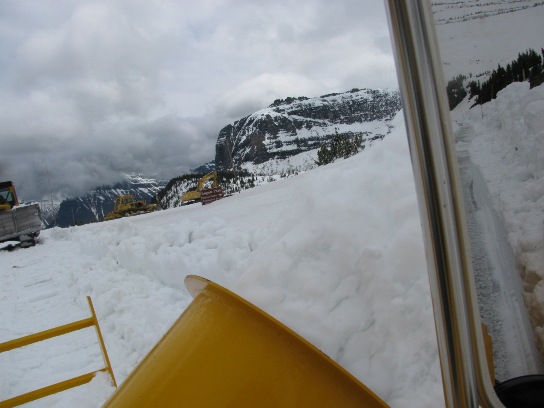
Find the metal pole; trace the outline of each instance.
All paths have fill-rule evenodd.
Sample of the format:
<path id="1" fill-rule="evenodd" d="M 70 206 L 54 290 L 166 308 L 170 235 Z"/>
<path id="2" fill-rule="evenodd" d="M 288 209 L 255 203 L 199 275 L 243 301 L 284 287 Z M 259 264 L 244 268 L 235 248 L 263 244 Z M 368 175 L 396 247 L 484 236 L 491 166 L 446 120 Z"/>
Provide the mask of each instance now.
<path id="1" fill-rule="evenodd" d="M 484 344 L 472 275 L 472 271 L 456 157 L 451 135 L 451 123 L 445 91 L 445 85 L 429 1 L 424 0 L 385 0 L 396 63 L 412 160 L 427 253 L 427 260 L 443 380 L 446 406 L 450 408 L 476 408 L 480 404 L 484 407 L 502 407 L 492 388 L 486 361 Z"/>

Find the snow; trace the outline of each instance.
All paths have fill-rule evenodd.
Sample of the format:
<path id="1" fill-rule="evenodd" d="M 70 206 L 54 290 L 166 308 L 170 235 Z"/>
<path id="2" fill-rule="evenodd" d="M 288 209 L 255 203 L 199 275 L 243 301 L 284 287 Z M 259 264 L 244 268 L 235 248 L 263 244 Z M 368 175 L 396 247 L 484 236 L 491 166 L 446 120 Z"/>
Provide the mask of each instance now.
<path id="1" fill-rule="evenodd" d="M 0 252 L 0 343 L 90 316 L 85 297 L 90 295 L 98 316 L 117 381 L 122 382 L 192 300 L 182 284 L 185 275 L 196 274 L 212 280 L 241 295 L 298 332 L 357 377 L 393 407 L 437 407 L 444 406 L 433 318 L 417 204 L 404 126 L 401 112 L 392 122 L 391 132 L 384 140 L 350 158 L 231 196 L 205 206 L 193 205 L 97 224 L 44 231 L 36 248 Z M 465 150 L 483 177 L 475 183 L 489 189 L 488 199 L 497 214 L 490 226 L 504 228 L 516 260 L 526 260 L 526 277 L 542 276 L 536 260 L 542 256 L 542 176 L 542 151 L 531 147 L 541 135 L 541 116 L 534 113 L 544 100 L 543 86 L 529 91 L 527 84 L 513 84 L 500 93 L 498 99 L 483 106 L 484 119 L 479 108 L 467 110 L 467 101 L 454 112 L 459 151 Z M 94 332 L 87 330 L 0 355 L 0 399 L 6 399 L 36 388 L 103 367 Z M 510 269 L 509 283 L 501 294 L 519 305 L 514 313 L 501 306 L 488 322 L 505 328 L 495 331 L 497 341 L 506 345 L 507 354 L 496 355 L 501 376 L 532 374 L 542 366 L 516 363 L 519 356 L 530 361 L 531 333 L 504 316 L 525 314 L 516 297 L 516 275 Z M 102 373 L 87 385 L 28 404 L 37 407 L 100 407 L 114 390 Z M 540 308 L 544 295 L 542 281 L 523 283 L 524 295 Z M 481 234 L 485 245 L 493 243 L 493 234 Z M 477 187 L 476 192 L 485 195 L 485 189 Z M 498 163 L 507 165 L 500 171 Z"/>
<path id="2" fill-rule="evenodd" d="M 256 183 L 261 184 L 266 183 L 271 176 L 275 181 L 281 176 L 287 177 L 311 170 L 317 167 L 317 154 L 319 149 L 312 149 L 289 157 L 286 159 L 271 159 L 262 163 L 257 164 L 250 162 L 244 162 L 241 167 L 245 170 L 255 175 L 266 176 L 270 176 L 263 179 L 257 177 Z M 369 148 L 380 141 L 383 137 L 389 133 L 391 125 L 389 120 L 384 121 L 374 121 L 350 124 L 330 124 L 321 128 L 324 134 L 334 134 L 336 129 L 339 133 L 361 133 L 365 135 L 363 142 L 364 148 Z M 302 129 L 297 133 L 302 138 L 309 137 L 313 131 L 317 136 L 317 132 L 314 128 L 309 131 L 306 129 Z M 289 149 L 284 147 L 277 149 L 269 148 L 268 151 L 279 151 Z M 268 143 L 272 145 L 273 141 Z"/>
<path id="3" fill-rule="evenodd" d="M 245 169 L 268 172 L 278 170 L 282 173 L 280 161 L 288 155 L 284 153 L 291 152 L 310 151 L 312 147 L 318 148 L 320 139 L 329 139 L 338 132 L 342 134 L 358 134 L 363 137 L 363 144 L 369 143 L 373 140 L 384 136 L 389 130 L 389 123 L 400 108 L 400 96 L 399 91 L 386 89 L 376 90 L 353 90 L 352 91 L 315 98 L 308 98 L 302 97 L 294 101 L 290 101 L 295 98 L 287 98 L 288 102 L 276 102 L 268 108 L 262 109 L 245 118 L 236 121 L 233 125 L 234 133 L 229 137 L 234 144 L 238 146 L 234 155 L 240 158 L 255 148 L 254 142 L 249 141 L 255 133 L 265 137 L 262 141 L 268 153 L 277 158 L 262 165 L 255 165 L 246 163 L 241 164 Z M 354 123 L 342 123 L 342 118 L 330 119 L 324 119 L 323 113 L 317 112 L 323 107 L 331 108 L 341 115 L 346 115 L 346 120 L 357 119 Z M 271 130 L 274 126 L 263 133 L 263 121 L 280 124 L 281 131 L 275 132 Z M 295 172 L 310 170 L 311 162 L 295 169 L 288 165 L 286 171 Z M 367 105 L 358 119 L 348 112 L 358 108 L 362 105 Z M 220 139 L 222 145 L 227 134 L 223 134 Z M 288 121 L 291 126 L 285 126 Z"/>
<path id="4" fill-rule="evenodd" d="M 0 343 L 90 316 L 85 296 L 93 300 L 117 381 L 121 383 L 193 300 L 182 285 L 185 275 L 196 274 L 215 281 L 257 305 L 302 335 L 357 377 L 393 407 L 444 407 L 434 325 L 417 204 L 404 126 L 400 112 L 384 140 L 350 158 L 248 190 L 205 206 L 192 205 L 104 223 L 41 232 L 41 243 L 34 248 L 0 252 Z M 480 305 L 483 318 L 503 352 L 495 352 L 498 379 L 544 372 L 524 305 L 528 305 L 540 346 L 544 350 L 544 125 L 544 86 L 529 90 L 527 83 L 513 84 L 498 94 L 497 100 L 471 110 L 466 100 L 453 113 L 456 146 L 473 183 L 465 186 L 474 208 L 471 225 L 490 258 L 474 264 L 488 279 L 477 277 L 478 290 L 488 291 L 488 303 Z M 523 27 L 527 32 L 541 33 L 542 4 L 524 11 L 439 26 L 439 37 L 451 40 L 444 50 L 446 80 L 459 74 L 480 75 L 500 63 L 508 63 L 527 48 L 541 49 L 540 35 L 510 36 L 504 27 Z M 0 400 L 102 367 L 100 351 L 93 330 L 86 330 L 0 355 Z M 115 391 L 104 374 L 98 374 L 90 384 L 28 404 L 32 407 L 98 407 Z M 477 36 L 485 40 L 475 45 L 473 55 L 457 52 Z M 439 18 L 458 18 L 457 9 L 447 6 Z M 293 166 L 303 166 L 309 158 L 307 153 L 292 161 Z"/>
<path id="5" fill-rule="evenodd" d="M 531 320 L 537 334 L 537 342 L 540 350 L 544 352 L 544 306 L 541 289 L 544 285 L 544 146 L 542 142 L 544 135 L 544 86 L 529 89 L 529 84 L 525 82 L 512 84 L 498 93 L 497 98 L 486 104 L 468 111 L 462 106 L 453 113 L 453 117 L 458 125 L 463 126 L 469 125 L 473 133 L 468 150 L 472 161 L 477 164 L 489 193 L 491 203 L 499 219 L 497 223 L 504 228 L 510 249 L 513 253 L 521 275 L 520 296 L 519 302 L 528 306 Z"/>
<path id="6" fill-rule="evenodd" d="M 357 155 L 294 177 L 261 186 L 204 206 L 194 205 L 99 224 L 43 231 L 41 243 L 32 249 L 1 252 L 0 289 L 0 342 L 87 317 L 86 294 L 93 300 L 117 381 L 122 382 L 192 300 L 182 284 L 185 275 L 196 274 L 212 280 L 241 295 L 298 332 L 365 383 L 393 407 L 436 407 L 443 398 L 430 297 L 415 192 L 402 115 L 396 116 L 393 132 L 379 143 Z M 0 398 L 6 399 L 42 385 L 101 368 L 101 355 L 92 333 L 57 339 L 58 345 L 40 344 L 0 355 Z M 113 390 L 102 374 L 89 384 L 28 405 L 44 407 L 99 407 Z M 46 360 L 56 355 L 54 366 Z"/>
<path id="7" fill-rule="evenodd" d="M 441 52 L 446 82 L 458 75 L 474 76 L 477 81 L 482 74 L 498 68 L 498 64 L 504 67 L 517 58 L 518 54 L 532 48 L 539 53 L 542 47 L 542 14 L 544 10 L 544 5 L 541 1 L 529 0 L 507 1 L 497 1 L 481 3 L 477 0 L 442 0 L 433 4 L 434 19 L 438 21 L 437 32 L 440 40 Z M 465 20 L 454 23 L 446 23 L 449 18 L 456 20 Z"/>
<path id="8" fill-rule="evenodd" d="M 461 170 L 464 180 L 465 204 L 468 210 L 468 220 L 480 313 L 493 338 L 496 379 L 503 380 L 525 374 L 544 373 L 544 308 L 540 288 L 544 285 L 542 267 L 544 259 L 543 194 L 543 120 L 544 101 L 542 86 L 529 91 L 528 83 L 516 83 L 499 92 L 498 98 L 481 107 L 469 108 L 475 102 L 466 99 L 452 112 L 452 116 Z M 542 18 L 544 3 L 532 0 L 481 2 L 477 0 L 444 0 L 432 4 L 446 81 L 463 74 L 470 80 L 484 81 L 492 70 L 512 62 L 519 54 L 531 48 L 540 52 L 542 48 Z"/>

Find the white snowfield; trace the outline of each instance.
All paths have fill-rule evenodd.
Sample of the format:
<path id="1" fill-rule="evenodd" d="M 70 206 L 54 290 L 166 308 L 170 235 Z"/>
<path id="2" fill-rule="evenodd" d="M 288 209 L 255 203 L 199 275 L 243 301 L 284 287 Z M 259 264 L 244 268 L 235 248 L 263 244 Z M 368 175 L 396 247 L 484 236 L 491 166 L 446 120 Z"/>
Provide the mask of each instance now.
<path id="1" fill-rule="evenodd" d="M 41 244 L 31 249 L 0 253 L 0 342 L 8 340 L 89 316 L 85 295 L 91 295 L 118 383 L 122 382 L 192 300 L 182 282 L 188 273 L 206 277 L 241 295 L 301 334 L 357 377 L 394 407 L 437 407 L 443 398 L 430 297 L 415 192 L 402 115 L 394 120 L 395 130 L 382 142 L 356 156 L 294 177 L 256 188 L 205 206 L 198 204 L 130 218 L 79 227 L 43 231 Z M 45 385 L 100 368 L 103 364 L 93 330 L 89 330 L 0 355 L 0 399 L 6 399 Z M 114 390 L 102 374 L 89 384 L 30 404 L 37 407 L 99 407 Z"/>
<path id="2" fill-rule="evenodd" d="M 192 300 L 182 284 L 185 276 L 192 273 L 213 280 L 256 304 L 309 340 L 372 389 L 392 407 L 444 407 L 432 311 L 418 209 L 402 114 L 396 116 L 392 132 L 382 141 L 351 158 L 235 195 L 205 206 L 194 205 L 87 226 L 43 231 L 40 244 L 33 248 L 0 253 L 0 342 L 12 339 L 89 316 L 85 295 L 92 297 L 118 383 L 122 382 Z M 483 106 L 484 120 L 479 109 L 467 110 L 468 103 L 456 110 L 456 120 L 474 128 L 467 149 L 486 179 L 494 206 L 502 219 L 517 258 L 525 261 L 525 275 L 542 278 L 540 257 L 544 249 L 542 231 L 544 180 L 542 151 L 529 144 L 542 139 L 544 100 L 543 86 L 529 91 L 527 84 L 514 84 L 499 94 L 498 100 Z M 30 390 L 102 367 L 101 354 L 92 328 L 81 332 L 0 355 L 0 399 L 6 399 Z M 34 407 L 98 407 L 114 392 L 106 375 L 98 375 L 90 384 L 28 404 Z M 541 306 L 543 282 L 525 283 L 526 298 Z M 497 162 L 510 165 L 511 172 L 498 173 Z M 521 334 L 512 332 L 505 341 L 516 342 Z M 519 278 L 514 270 L 511 278 L 519 284 Z"/>

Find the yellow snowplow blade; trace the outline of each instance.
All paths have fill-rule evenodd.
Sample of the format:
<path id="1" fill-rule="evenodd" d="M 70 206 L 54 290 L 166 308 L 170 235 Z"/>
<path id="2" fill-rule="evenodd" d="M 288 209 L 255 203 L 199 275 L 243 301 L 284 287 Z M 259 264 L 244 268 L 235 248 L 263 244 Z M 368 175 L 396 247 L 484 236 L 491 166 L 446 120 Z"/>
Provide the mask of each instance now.
<path id="1" fill-rule="evenodd" d="M 103 407 L 286 407 L 307 408 L 324 407 L 388 407 L 378 396 L 316 348 L 284 325 L 235 294 L 205 279 L 194 276 L 187 276 L 185 283 L 194 300 L 166 334 Z"/>

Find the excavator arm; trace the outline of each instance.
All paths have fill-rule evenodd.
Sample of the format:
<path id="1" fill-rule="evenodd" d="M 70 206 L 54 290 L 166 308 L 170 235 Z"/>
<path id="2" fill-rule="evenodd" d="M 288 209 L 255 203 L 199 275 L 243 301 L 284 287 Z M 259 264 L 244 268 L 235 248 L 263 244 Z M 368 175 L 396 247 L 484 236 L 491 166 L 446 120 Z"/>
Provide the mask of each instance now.
<path id="1" fill-rule="evenodd" d="M 213 187 L 218 187 L 217 173 L 218 172 L 214 171 L 203 176 L 198 183 L 197 190 L 195 191 L 201 192 L 201 191 L 203 187 L 209 180 L 213 180 Z"/>
<path id="2" fill-rule="evenodd" d="M 181 199 L 182 203 L 186 203 L 190 201 L 197 201 L 201 199 L 201 192 L 208 181 L 212 180 L 214 189 L 218 187 L 218 179 L 216 170 L 204 175 L 198 182 L 196 190 L 183 193 Z"/>

